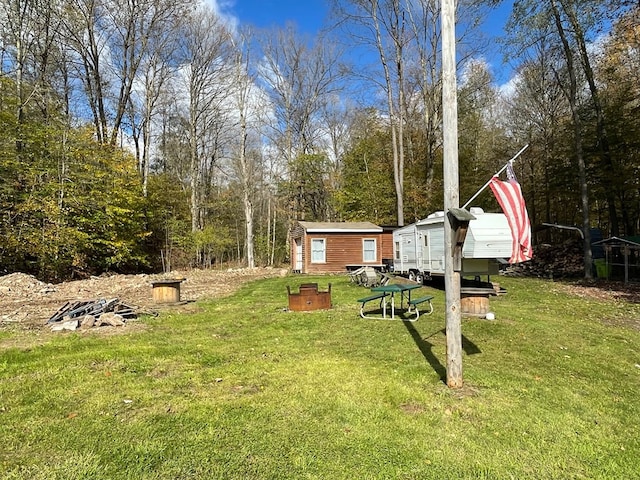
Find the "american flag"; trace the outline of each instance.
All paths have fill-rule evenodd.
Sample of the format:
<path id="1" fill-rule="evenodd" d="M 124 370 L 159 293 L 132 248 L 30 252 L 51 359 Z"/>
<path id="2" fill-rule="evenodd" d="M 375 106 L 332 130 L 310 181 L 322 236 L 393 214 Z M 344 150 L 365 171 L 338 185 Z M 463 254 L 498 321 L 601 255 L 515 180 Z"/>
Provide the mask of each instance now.
<path id="1" fill-rule="evenodd" d="M 494 176 L 490 182 L 490 186 L 506 217 L 512 233 L 513 242 L 512 253 L 509 263 L 517 263 L 529 260 L 533 257 L 531 241 L 531 229 L 524 199 L 521 189 L 514 172 L 511 163 L 507 163 L 507 182 L 499 180 L 498 176 Z"/>

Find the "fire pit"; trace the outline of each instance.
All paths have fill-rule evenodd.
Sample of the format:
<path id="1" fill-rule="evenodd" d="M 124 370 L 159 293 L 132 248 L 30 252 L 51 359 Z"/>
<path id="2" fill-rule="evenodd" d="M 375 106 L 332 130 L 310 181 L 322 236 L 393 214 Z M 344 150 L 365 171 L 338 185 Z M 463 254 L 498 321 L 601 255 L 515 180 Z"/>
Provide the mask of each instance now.
<path id="1" fill-rule="evenodd" d="M 308 311 L 331 308 L 331 285 L 329 282 L 327 291 L 318 291 L 318 283 L 306 283 L 299 286 L 299 293 L 292 293 L 291 288 L 287 286 L 289 310 L 294 311 Z"/>

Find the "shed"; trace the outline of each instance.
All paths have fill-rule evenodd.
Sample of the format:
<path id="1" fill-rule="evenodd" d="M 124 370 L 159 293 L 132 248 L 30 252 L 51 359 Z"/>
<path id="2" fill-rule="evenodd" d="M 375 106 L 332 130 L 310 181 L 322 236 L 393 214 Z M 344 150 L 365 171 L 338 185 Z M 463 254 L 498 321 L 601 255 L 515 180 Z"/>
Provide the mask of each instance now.
<path id="1" fill-rule="evenodd" d="M 632 282 L 640 282 L 640 236 L 618 237 L 615 236 L 592 243 L 592 246 L 599 246 L 604 249 L 605 259 L 594 259 L 597 276 L 603 278 L 614 280 L 624 280 L 625 283 Z"/>
<path id="2" fill-rule="evenodd" d="M 315 222 L 299 221 L 294 224 L 291 233 L 291 250 L 290 254 L 292 271 L 298 273 L 336 273 L 354 269 L 363 266 L 370 266 L 384 271 L 392 256 L 392 233 L 391 229 L 381 227 L 370 222 Z"/>

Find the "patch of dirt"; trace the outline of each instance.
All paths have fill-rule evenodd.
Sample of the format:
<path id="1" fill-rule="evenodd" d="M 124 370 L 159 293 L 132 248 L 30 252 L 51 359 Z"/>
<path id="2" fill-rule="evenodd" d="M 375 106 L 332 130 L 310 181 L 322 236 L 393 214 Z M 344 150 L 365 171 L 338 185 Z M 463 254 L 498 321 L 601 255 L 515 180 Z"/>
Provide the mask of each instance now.
<path id="1" fill-rule="evenodd" d="M 634 305 L 634 309 L 628 310 L 626 314 L 618 315 L 607 315 L 603 313 L 601 321 L 604 324 L 615 327 L 625 327 L 640 330 L 640 319 L 637 314 L 632 312 L 637 311 L 640 301 L 640 284 L 632 283 L 612 282 L 597 280 L 599 281 L 587 283 L 585 282 L 561 285 L 561 288 L 571 294 L 581 298 L 605 301 L 620 302 Z"/>
<path id="2" fill-rule="evenodd" d="M 631 283 L 625 284 L 621 282 L 611 282 L 599 280 L 591 283 L 583 283 L 564 284 L 561 288 L 571 294 L 583 298 L 595 298 L 599 300 L 606 300 L 621 301 L 629 303 L 640 304 L 640 284 Z"/>
<path id="3" fill-rule="evenodd" d="M 425 410 L 424 406 L 420 405 L 419 403 L 411 402 L 400 405 L 400 410 L 403 412 L 408 415 L 417 415 L 423 413 Z"/>
<path id="4" fill-rule="evenodd" d="M 262 268 L 248 269 L 211 270 L 195 270 L 175 271 L 168 275 L 105 275 L 82 280 L 51 284 L 42 282 L 30 275 L 19 273 L 14 273 L 0 277 L 0 325 L 17 324 L 26 329 L 42 327 L 48 319 L 69 301 L 79 301 L 117 298 L 122 302 L 132 307 L 139 313 L 155 313 L 165 309 L 176 311 L 193 311 L 197 308 L 194 301 L 204 299 L 212 299 L 230 295 L 248 281 L 264 278 L 287 275 L 287 269 L 271 268 Z M 180 288 L 180 302 L 176 304 L 154 304 L 152 282 L 168 278 L 184 278 Z"/>

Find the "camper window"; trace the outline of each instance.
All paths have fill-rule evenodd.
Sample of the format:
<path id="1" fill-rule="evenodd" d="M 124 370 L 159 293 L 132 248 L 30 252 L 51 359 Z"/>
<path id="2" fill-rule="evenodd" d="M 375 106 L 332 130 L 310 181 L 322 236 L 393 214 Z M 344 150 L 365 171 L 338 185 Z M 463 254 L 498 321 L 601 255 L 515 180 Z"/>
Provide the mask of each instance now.
<path id="1" fill-rule="evenodd" d="M 376 239 L 363 239 L 363 262 L 374 262 L 377 260 L 376 255 Z"/>

